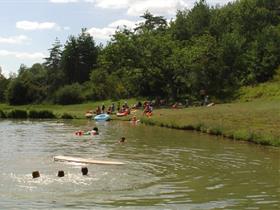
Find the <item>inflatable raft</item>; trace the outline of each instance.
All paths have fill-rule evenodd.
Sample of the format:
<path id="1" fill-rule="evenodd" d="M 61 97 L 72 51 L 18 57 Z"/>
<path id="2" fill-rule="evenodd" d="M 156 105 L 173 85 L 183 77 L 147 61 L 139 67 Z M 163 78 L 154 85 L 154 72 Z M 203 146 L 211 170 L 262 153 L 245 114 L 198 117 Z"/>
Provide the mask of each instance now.
<path id="1" fill-rule="evenodd" d="M 119 111 L 116 115 L 117 117 L 121 117 L 126 116 L 129 114 L 127 112 L 123 112 L 121 113 Z"/>
<path id="2" fill-rule="evenodd" d="M 110 120 L 110 115 L 106 114 L 98 114 L 100 115 L 96 115 L 93 119 L 97 121 L 106 121 Z"/>

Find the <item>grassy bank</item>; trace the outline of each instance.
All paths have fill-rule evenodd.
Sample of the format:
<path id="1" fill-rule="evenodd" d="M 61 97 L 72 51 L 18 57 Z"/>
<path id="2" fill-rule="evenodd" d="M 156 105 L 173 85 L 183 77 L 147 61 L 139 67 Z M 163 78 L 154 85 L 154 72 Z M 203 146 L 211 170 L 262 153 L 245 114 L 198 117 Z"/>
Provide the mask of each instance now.
<path id="1" fill-rule="evenodd" d="M 247 101 L 260 100 L 280 100 L 280 81 L 276 82 L 269 82 L 257 85 L 258 86 L 250 87 L 242 87 L 238 93 L 238 101 L 243 101 L 243 102 Z"/>
<path id="2" fill-rule="evenodd" d="M 280 146 L 280 100 L 273 101 L 258 101 L 243 103 L 237 103 L 217 105 L 210 107 L 197 107 L 181 109 L 160 109 L 154 111 L 154 115 L 150 118 L 144 117 L 139 113 L 137 117 L 141 117 L 142 121 L 147 124 L 179 129 L 191 130 L 195 130 L 214 135 L 220 135 L 232 139 L 239 140 L 243 140 L 259 144 L 266 145 Z"/>
<path id="3" fill-rule="evenodd" d="M 55 118 L 60 118 L 64 115 L 66 114 L 71 116 L 76 119 L 85 119 L 85 115 L 86 111 L 92 110 L 96 110 L 97 106 L 102 106 L 103 102 L 107 109 L 109 107 L 108 106 L 112 104 L 112 101 L 108 100 L 107 101 L 91 102 L 81 104 L 69 105 L 60 105 L 48 104 L 32 105 L 12 106 L 5 104 L 0 104 L 0 110 L 1 110 L 6 113 L 10 112 L 12 110 L 24 110 L 28 112 L 32 110 L 38 111 L 43 110 L 48 110 L 52 112 L 57 117 Z M 136 103 L 136 99 L 129 99 L 131 100 L 127 100 L 128 104 L 134 104 Z M 119 101 L 122 105 L 123 104 L 125 100 L 121 100 Z M 118 101 L 114 101 L 116 108 L 117 106 Z"/>
<path id="4" fill-rule="evenodd" d="M 253 86 L 247 86 L 240 88 L 236 95 L 237 101 L 241 101 L 246 102 L 244 101 L 263 100 L 280 100 L 280 68 L 279 68 L 271 81 L 265 83 L 261 83 Z"/>
<path id="5" fill-rule="evenodd" d="M 155 125 L 177 129 L 194 130 L 215 135 L 220 135 L 231 139 L 248 141 L 264 145 L 280 146 L 280 100 L 272 100 L 258 101 L 257 100 L 250 102 L 242 102 L 217 105 L 210 107 L 195 107 L 180 109 L 155 109 L 152 117 L 148 118 L 142 115 L 142 111 L 138 110 L 135 114 L 146 124 Z M 107 107 L 113 102 L 109 101 L 105 101 L 103 102 L 87 103 L 83 104 L 63 106 L 61 105 L 38 105 L 12 106 L 4 104 L 0 104 L 0 109 L 6 113 L 14 109 L 21 110 L 27 110 L 30 114 L 30 110 L 48 110 L 54 113 L 57 118 L 61 118 L 65 113 L 72 116 L 76 119 L 85 119 L 84 113 L 88 110 L 92 110 L 103 103 Z M 124 120 L 129 120 L 131 116 L 120 118 L 113 116 L 113 119 Z M 134 104 L 137 100 L 128 100 L 128 104 Z M 123 104 L 125 100 L 121 100 L 120 103 Z"/>

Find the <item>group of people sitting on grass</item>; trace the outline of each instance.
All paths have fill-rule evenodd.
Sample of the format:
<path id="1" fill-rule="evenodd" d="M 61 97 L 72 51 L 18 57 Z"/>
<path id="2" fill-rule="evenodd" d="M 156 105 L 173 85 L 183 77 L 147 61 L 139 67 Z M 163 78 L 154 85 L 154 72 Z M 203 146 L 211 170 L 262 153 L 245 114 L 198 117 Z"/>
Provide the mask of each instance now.
<path id="1" fill-rule="evenodd" d="M 97 107 L 94 113 L 95 114 L 97 115 L 105 113 L 110 114 L 116 114 L 114 113 L 123 114 L 123 116 L 125 116 L 131 113 L 131 110 L 142 109 L 143 109 L 143 115 L 145 115 L 149 117 L 152 116 L 154 106 L 159 106 L 164 105 L 171 108 L 175 109 L 180 108 L 187 107 L 191 105 L 190 101 L 186 98 L 184 102 L 176 102 L 169 106 L 166 100 L 158 100 L 158 103 L 156 100 L 152 101 L 144 101 L 143 103 L 140 101 L 130 107 L 127 102 L 126 100 L 122 106 L 120 102 L 117 103 L 117 108 L 113 102 L 107 109 L 107 111 L 104 103 L 100 106 Z M 209 96 L 207 95 L 203 95 L 203 97 L 201 101 L 200 101 L 198 105 L 200 105 L 205 106 L 209 104 Z"/>
<path id="2" fill-rule="evenodd" d="M 101 107 L 99 106 L 98 105 L 94 113 L 97 115 L 107 113 L 107 114 L 111 114 L 115 112 L 115 105 L 113 102 L 108 108 L 106 112 L 106 108 L 104 104 L 104 102 Z"/>
<path id="3" fill-rule="evenodd" d="M 130 114 L 131 109 L 130 108 L 127 102 L 125 100 L 125 102 L 120 108 L 120 103 L 118 103 L 118 113 L 122 113 L 126 115 Z"/>
<path id="4" fill-rule="evenodd" d="M 98 106 L 94 112 L 93 113 L 97 115 L 105 113 L 110 114 L 118 113 L 119 114 L 123 114 L 123 116 L 125 116 L 131 113 L 131 110 L 142 109 L 143 109 L 143 115 L 150 116 L 152 115 L 154 105 L 155 106 L 168 106 L 168 104 L 166 100 L 156 100 L 152 101 L 143 101 L 145 102 L 138 101 L 137 103 L 130 107 L 127 102 L 126 100 L 122 106 L 120 102 L 119 101 L 116 108 L 115 103 L 113 103 L 109 106 L 107 110 L 103 102 L 102 106 Z M 180 108 L 187 107 L 191 105 L 190 101 L 187 97 L 184 102 L 176 102 L 169 106 L 170 107 L 174 109 Z M 209 96 L 202 92 L 201 95 L 202 100 L 197 105 L 205 106 L 209 105 Z"/>
<path id="5" fill-rule="evenodd" d="M 126 101 L 121 107 L 120 101 L 117 106 L 117 108 L 116 110 L 115 103 L 113 103 L 109 106 L 107 110 L 106 109 L 105 105 L 103 103 L 101 107 L 99 106 L 98 105 L 94 113 L 97 115 L 106 113 L 109 114 L 113 114 L 117 111 L 119 113 L 123 113 L 130 114 L 130 111 L 131 109 L 127 103 Z"/>
<path id="6" fill-rule="evenodd" d="M 151 117 L 152 116 L 153 108 L 151 103 L 147 101 L 145 101 L 144 104 L 144 108 L 143 115 L 145 115 L 149 117 Z"/>

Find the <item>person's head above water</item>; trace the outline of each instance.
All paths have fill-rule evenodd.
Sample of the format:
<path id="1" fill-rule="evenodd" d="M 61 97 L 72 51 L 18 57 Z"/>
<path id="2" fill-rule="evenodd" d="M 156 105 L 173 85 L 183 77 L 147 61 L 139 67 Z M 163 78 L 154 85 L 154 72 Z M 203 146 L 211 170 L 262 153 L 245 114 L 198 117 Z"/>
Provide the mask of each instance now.
<path id="1" fill-rule="evenodd" d="M 87 175 L 88 173 L 88 168 L 87 167 L 83 167 L 82 166 L 81 171 L 83 175 Z"/>
<path id="2" fill-rule="evenodd" d="M 94 135 L 98 135 L 99 133 L 97 126 L 96 128 L 95 126 L 92 130 L 92 134 Z"/>
<path id="3" fill-rule="evenodd" d="M 120 137 L 122 138 L 118 141 L 121 143 L 124 143 L 125 141 L 125 137 Z"/>

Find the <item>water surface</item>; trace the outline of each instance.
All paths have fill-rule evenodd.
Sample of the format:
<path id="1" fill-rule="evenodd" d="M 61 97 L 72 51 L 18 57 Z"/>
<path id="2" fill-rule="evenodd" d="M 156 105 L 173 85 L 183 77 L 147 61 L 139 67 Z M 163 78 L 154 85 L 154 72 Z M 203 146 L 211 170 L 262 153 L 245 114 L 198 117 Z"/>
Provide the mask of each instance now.
<path id="1" fill-rule="evenodd" d="M 280 152 L 278 148 L 265 147 L 226 140 L 193 132 L 181 131 L 138 124 L 134 125 L 128 122 L 109 122 L 97 124 L 101 134 L 97 136 L 75 136 L 74 132 L 79 129 L 87 130 L 95 126 L 93 121 L 74 123 L 70 121 L 0 121 L 0 144 L 0 209 L 271 209 L 280 209 L 280 203 L 280 165 L 279 161 Z M 65 155 L 104 160 L 114 160 L 126 162 L 124 166 L 88 165 L 52 161 L 54 155 Z M 86 165 L 89 170 L 89 176 L 82 176 L 80 169 Z M 32 179 L 31 173 L 37 169 L 42 174 L 40 178 Z M 56 177 L 58 170 L 64 170 L 66 176 L 62 178 Z M 124 144 L 119 144 L 118 139 L 124 135 L 128 141 Z"/>

